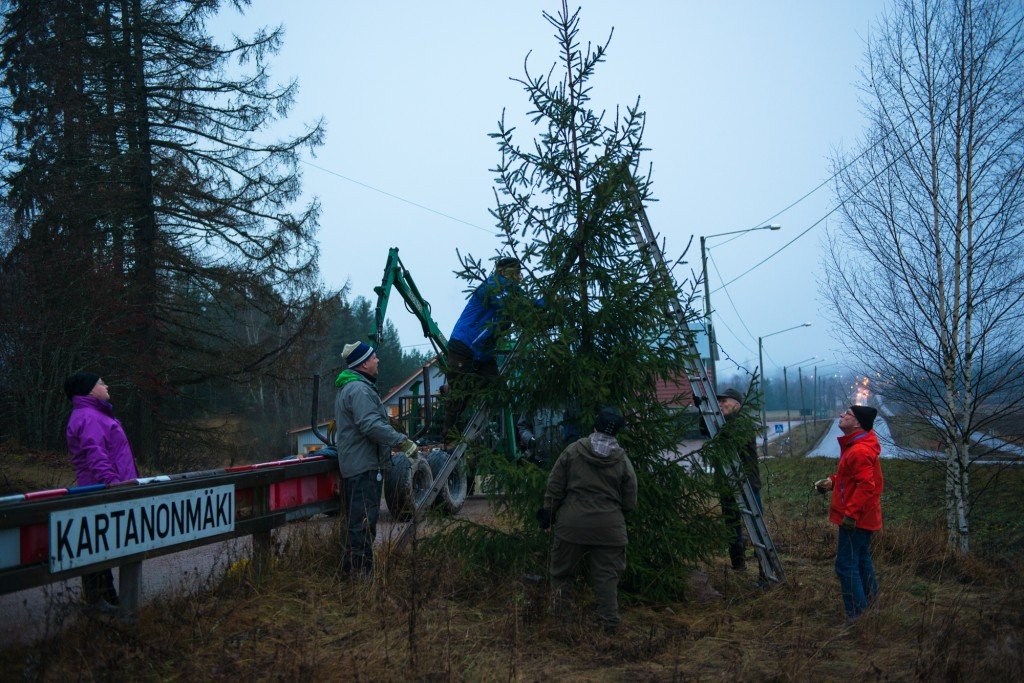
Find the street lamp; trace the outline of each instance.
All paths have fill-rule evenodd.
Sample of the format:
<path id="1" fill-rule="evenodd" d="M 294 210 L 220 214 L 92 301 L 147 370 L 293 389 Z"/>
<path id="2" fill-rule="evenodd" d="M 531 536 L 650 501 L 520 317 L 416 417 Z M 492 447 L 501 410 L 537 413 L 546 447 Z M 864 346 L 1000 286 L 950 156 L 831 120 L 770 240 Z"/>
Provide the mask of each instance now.
<path id="1" fill-rule="evenodd" d="M 791 327 L 758 337 L 759 359 L 759 388 L 761 407 L 761 415 L 763 434 L 763 455 L 766 459 L 768 455 L 768 434 L 766 414 L 764 386 L 765 380 L 763 357 L 763 339 L 797 329 L 811 326 L 810 321 L 805 323 Z"/>
<path id="2" fill-rule="evenodd" d="M 716 342 L 711 319 L 711 312 L 710 291 L 707 268 L 706 240 L 717 237 L 736 235 L 759 230 L 780 230 L 782 225 L 772 224 L 748 229 L 714 234 L 700 237 L 700 242 L 702 274 L 704 289 L 704 306 L 705 328 L 709 346 L 711 375 L 714 387 L 717 392 L 717 373 L 715 365 Z"/>

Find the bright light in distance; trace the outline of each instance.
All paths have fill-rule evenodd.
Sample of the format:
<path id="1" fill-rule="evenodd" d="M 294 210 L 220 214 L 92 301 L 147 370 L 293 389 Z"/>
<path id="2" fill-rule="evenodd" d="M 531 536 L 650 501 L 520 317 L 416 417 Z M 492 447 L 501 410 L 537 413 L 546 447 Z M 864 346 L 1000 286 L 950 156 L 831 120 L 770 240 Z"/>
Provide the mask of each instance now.
<path id="1" fill-rule="evenodd" d="M 865 376 L 856 381 L 854 387 L 854 403 L 858 405 L 866 405 L 870 396 L 869 382 L 870 383 L 869 378 Z"/>

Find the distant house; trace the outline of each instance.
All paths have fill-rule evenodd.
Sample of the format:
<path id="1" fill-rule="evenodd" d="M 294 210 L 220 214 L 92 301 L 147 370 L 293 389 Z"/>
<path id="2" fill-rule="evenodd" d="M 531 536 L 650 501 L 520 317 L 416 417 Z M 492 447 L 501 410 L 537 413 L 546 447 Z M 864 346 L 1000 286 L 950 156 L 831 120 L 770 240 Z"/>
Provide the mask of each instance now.
<path id="1" fill-rule="evenodd" d="M 289 442 L 295 444 L 292 452 L 297 455 L 304 456 L 312 454 L 324 446 L 325 444 L 316 437 L 310 425 L 306 425 L 301 427 L 297 427 L 287 430 L 286 434 L 289 438 Z M 317 426 L 321 433 L 326 435 L 328 427 L 328 420 L 322 420 Z M 291 441 L 294 437 L 295 441 Z"/>

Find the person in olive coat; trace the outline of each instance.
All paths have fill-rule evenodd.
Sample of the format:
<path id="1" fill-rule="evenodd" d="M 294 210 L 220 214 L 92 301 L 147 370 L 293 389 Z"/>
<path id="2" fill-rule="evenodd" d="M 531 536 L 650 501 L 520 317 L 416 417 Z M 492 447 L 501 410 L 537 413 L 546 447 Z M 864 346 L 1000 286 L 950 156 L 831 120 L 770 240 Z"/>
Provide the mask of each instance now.
<path id="1" fill-rule="evenodd" d="M 731 533 L 729 552 L 732 568 L 738 571 L 745 571 L 745 542 L 743 532 L 743 521 L 735 495 L 736 482 L 724 483 L 719 498 L 724 520 Z M 736 452 L 741 469 L 749 484 L 760 512 L 763 511 L 761 496 L 761 483 L 756 442 L 752 429 L 749 439 L 737 447 Z M 745 398 L 737 389 L 729 388 L 718 394 L 717 399 L 728 428 L 743 421 L 751 419 L 749 415 L 744 415 L 743 408 Z"/>
<path id="2" fill-rule="evenodd" d="M 578 565 L 587 556 L 590 583 L 595 595 L 595 611 L 606 632 L 613 632 L 619 624 L 617 591 L 619 581 L 626 567 L 627 530 L 624 514 L 633 510 L 637 503 L 637 479 L 632 463 L 617 442 L 616 435 L 625 423 L 618 410 L 606 406 L 596 417 L 593 433 L 572 443 L 562 452 L 550 473 L 544 498 L 544 507 L 536 513 L 542 529 L 555 528 L 549 568 L 554 604 L 560 604 L 571 587 Z"/>

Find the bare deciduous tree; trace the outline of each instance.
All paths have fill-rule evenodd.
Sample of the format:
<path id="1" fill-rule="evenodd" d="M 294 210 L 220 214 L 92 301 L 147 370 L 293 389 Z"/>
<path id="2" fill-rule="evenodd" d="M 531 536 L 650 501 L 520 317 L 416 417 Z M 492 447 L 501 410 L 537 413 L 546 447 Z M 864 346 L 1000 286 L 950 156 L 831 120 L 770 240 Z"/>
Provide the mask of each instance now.
<path id="1" fill-rule="evenodd" d="M 1019 260 L 1024 241 L 1024 91 L 1022 4 L 985 0 L 901 0 L 880 25 L 868 51 L 863 84 L 871 123 L 863 154 L 852 160 L 838 158 L 837 192 L 845 219 L 830 236 L 825 295 L 833 310 L 838 328 L 852 355 L 883 378 L 883 398 L 937 425 L 945 448 L 948 544 L 964 553 L 969 550 L 971 435 L 1020 407 L 1024 397 L 1024 349 L 1017 329 L 1024 314 L 1024 269 Z"/>

